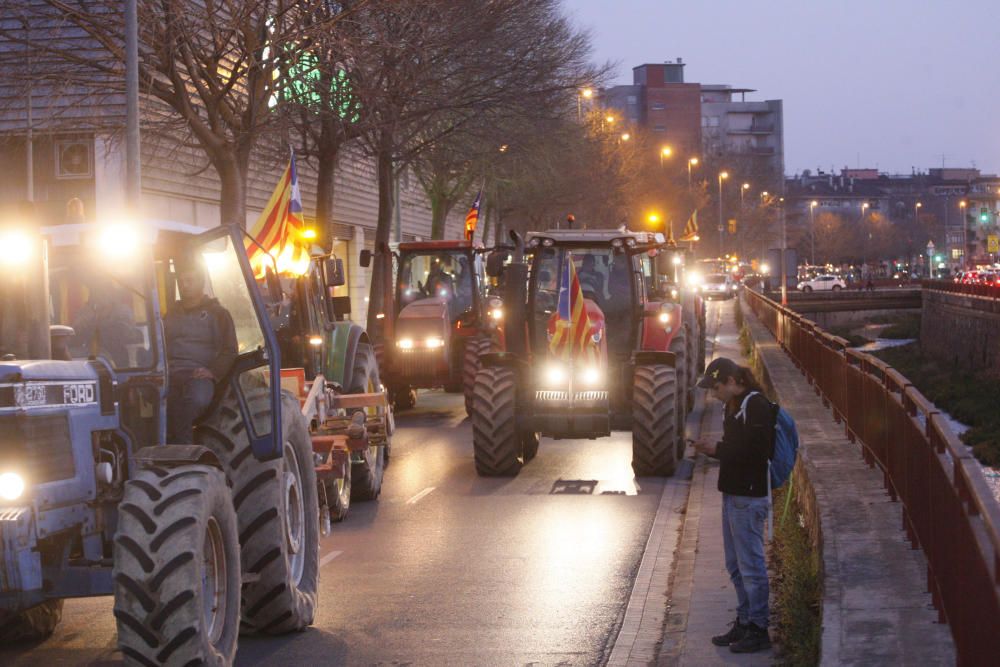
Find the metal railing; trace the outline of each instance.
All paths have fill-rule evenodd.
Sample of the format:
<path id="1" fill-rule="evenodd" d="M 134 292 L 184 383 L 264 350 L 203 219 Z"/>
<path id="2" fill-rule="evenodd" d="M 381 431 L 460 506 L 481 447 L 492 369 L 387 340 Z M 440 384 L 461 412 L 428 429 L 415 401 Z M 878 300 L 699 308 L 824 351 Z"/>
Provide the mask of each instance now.
<path id="1" fill-rule="evenodd" d="M 865 462 L 882 470 L 890 498 L 903 504 L 903 526 L 913 546 L 923 548 L 928 564 L 928 585 L 941 622 L 949 623 L 960 664 L 994 664 L 1000 654 L 1000 508 L 969 450 L 952 432 L 946 419 L 904 376 L 876 358 L 847 347 L 847 340 L 828 334 L 812 322 L 751 290 L 744 290 L 749 305 L 817 391 L 852 441 L 861 443 Z"/>
<path id="2" fill-rule="evenodd" d="M 976 296 L 980 296 L 996 298 L 1000 298 L 1000 285 L 990 284 L 972 284 L 956 283 L 952 281 L 944 280 L 923 280 L 921 282 L 922 288 Z"/>

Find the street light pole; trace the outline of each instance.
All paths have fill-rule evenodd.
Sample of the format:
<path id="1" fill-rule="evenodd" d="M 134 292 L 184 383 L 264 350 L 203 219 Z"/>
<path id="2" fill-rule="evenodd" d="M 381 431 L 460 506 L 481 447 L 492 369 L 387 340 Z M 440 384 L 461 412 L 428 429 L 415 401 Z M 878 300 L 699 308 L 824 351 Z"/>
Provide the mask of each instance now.
<path id="1" fill-rule="evenodd" d="M 781 227 L 781 251 L 780 255 L 781 267 L 781 305 L 787 306 L 787 264 L 786 259 L 787 241 L 784 197 L 779 197 L 779 212 Z"/>
<path id="2" fill-rule="evenodd" d="M 693 157 L 688 160 L 687 168 L 688 174 L 688 189 L 690 194 L 692 187 L 692 167 L 697 165 L 699 161 L 697 157 Z"/>
<path id="3" fill-rule="evenodd" d="M 815 258 L 815 228 L 814 211 L 819 202 L 815 201 L 810 202 L 810 229 L 811 251 L 811 256 L 810 263 L 814 266 L 816 265 Z"/>
<path id="4" fill-rule="evenodd" d="M 961 261 L 962 271 L 967 270 L 966 253 L 967 255 L 967 222 L 966 213 L 967 201 L 963 199 L 959 203 L 962 234 L 962 246 Z"/>
<path id="5" fill-rule="evenodd" d="M 868 245 L 867 240 L 865 237 L 866 231 L 865 216 L 867 208 L 870 206 L 868 202 L 862 202 L 861 221 L 862 241 L 863 251 L 862 274 L 864 278 L 867 270 L 867 255 Z"/>
<path id="6" fill-rule="evenodd" d="M 138 48 L 137 8 L 137 0 L 125 0 L 125 45 L 126 67 L 125 77 L 126 91 L 126 201 L 132 215 L 138 215 L 141 187 L 139 117 Z"/>
<path id="7" fill-rule="evenodd" d="M 722 198 L 723 194 L 722 188 L 723 180 L 729 177 L 728 171 L 721 171 L 718 176 L 718 213 L 719 217 L 718 221 L 719 243 L 719 256 L 721 257 L 724 252 L 724 245 L 723 234 L 724 230 L 723 209 L 723 202 Z"/>

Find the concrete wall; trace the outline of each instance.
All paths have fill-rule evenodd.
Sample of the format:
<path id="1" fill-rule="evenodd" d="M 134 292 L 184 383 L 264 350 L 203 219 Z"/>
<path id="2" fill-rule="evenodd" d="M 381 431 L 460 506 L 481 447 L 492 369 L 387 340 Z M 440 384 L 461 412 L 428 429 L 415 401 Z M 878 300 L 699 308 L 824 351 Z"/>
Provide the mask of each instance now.
<path id="1" fill-rule="evenodd" d="M 882 309 L 880 310 L 861 310 L 826 312 L 801 312 L 802 316 L 814 322 L 822 328 L 827 330 L 838 327 L 859 327 L 871 322 L 872 318 L 879 317 L 892 317 L 907 314 L 921 315 L 921 309 Z"/>
<path id="2" fill-rule="evenodd" d="M 1000 378 L 1000 299 L 965 295 L 924 289 L 920 339 L 921 348 L 924 353 L 961 368 L 977 371 L 986 371 Z"/>

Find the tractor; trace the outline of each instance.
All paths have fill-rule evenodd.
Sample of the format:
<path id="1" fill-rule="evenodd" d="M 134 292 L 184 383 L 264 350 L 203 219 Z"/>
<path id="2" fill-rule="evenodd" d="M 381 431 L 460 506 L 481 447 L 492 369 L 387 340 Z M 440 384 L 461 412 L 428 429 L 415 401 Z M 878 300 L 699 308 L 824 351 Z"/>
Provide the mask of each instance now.
<path id="1" fill-rule="evenodd" d="M 449 392 L 464 392 L 466 409 L 471 415 L 472 394 L 479 357 L 502 345 L 503 308 L 501 298 L 486 295 L 483 268 L 484 248 L 469 241 L 400 242 L 396 252 L 382 251 L 391 255 L 395 265 L 395 280 L 384 280 L 383 307 L 385 316 L 378 318 L 382 328 L 375 332 L 381 354 L 380 363 L 383 380 L 397 409 L 407 409 L 415 406 L 417 389 L 442 387 Z M 361 266 L 369 266 L 373 257 L 370 250 L 362 250 Z"/>
<path id="2" fill-rule="evenodd" d="M 352 500 L 373 500 L 380 494 L 384 471 L 390 456 L 393 425 L 392 412 L 382 387 L 372 342 L 363 328 L 347 319 L 351 311 L 350 297 L 333 295 L 336 288 L 345 284 L 343 260 L 331 254 L 313 254 L 305 266 L 288 268 L 277 275 L 280 290 L 274 289 L 274 280 L 262 282 L 261 287 L 277 337 L 283 363 L 282 382 L 284 388 L 299 398 L 304 416 L 309 424 L 315 458 L 321 521 L 324 533 L 330 530 L 330 523 L 342 521 L 346 516 Z"/>
<path id="3" fill-rule="evenodd" d="M 275 635 L 304 629 L 314 621 L 318 590 L 320 511 L 312 431 L 330 425 L 338 444 L 359 450 L 370 441 L 365 414 L 346 416 L 343 409 L 375 411 L 385 398 L 372 390 L 337 405 L 334 389 L 317 373 L 303 399 L 283 389 L 295 376 L 282 369 L 282 349 L 273 323 L 282 289 L 273 272 L 266 272 L 266 290 L 259 289 L 246 251 L 247 237 L 238 226 L 223 226 L 207 231 L 185 225 L 105 226 L 85 224 L 3 232 L 0 287 L 0 528 L 4 557 L 0 578 L 0 640 L 43 638 L 56 629 L 64 598 L 113 595 L 119 645 L 127 664 L 232 664 L 239 633 Z M 167 442 L 167 398 L 170 382 L 163 322 L 178 303 L 177 262 L 201 263 L 206 277 L 206 291 L 232 316 L 237 354 L 195 427 L 193 442 Z M 368 369 L 365 390 L 377 389 Z M 344 348 L 333 344 L 331 353 L 344 355 Z"/>
<path id="4" fill-rule="evenodd" d="M 683 249 L 668 241 L 667 245 L 662 249 L 655 259 L 654 268 L 656 275 L 654 282 L 654 292 L 659 299 L 680 304 L 686 333 L 689 382 L 687 386 L 687 400 L 689 409 L 694 407 L 694 388 L 698 374 L 704 371 L 706 348 L 705 330 L 706 320 L 705 300 L 697 288 L 698 275 L 692 268 L 693 259 L 691 251 Z"/>
<path id="5" fill-rule="evenodd" d="M 654 259 L 664 246 L 663 235 L 619 230 L 557 230 L 528 233 L 525 246 L 519 245 L 514 262 L 505 268 L 505 306 L 508 322 L 525 322 L 524 326 L 507 326 L 505 351 L 482 355 L 474 387 L 473 440 L 476 470 L 482 476 L 514 476 L 537 452 L 540 435 L 555 438 L 596 438 L 610 435 L 612 430 L 632 430 L 633 470 L 637 476 L 671 476 L 685 449 L 684 424 L 688 408 L 684 393 L 693 380 L 687 335 L 695 335 L 684 323 L 680 304 L 653 299 Z M 559 324 L 561 302 L 572 288 L 567 263 L 572 262 L 590 329 L 584 332 L 592 346 L 590 358 L 556 358 L 552 349 Z"/>

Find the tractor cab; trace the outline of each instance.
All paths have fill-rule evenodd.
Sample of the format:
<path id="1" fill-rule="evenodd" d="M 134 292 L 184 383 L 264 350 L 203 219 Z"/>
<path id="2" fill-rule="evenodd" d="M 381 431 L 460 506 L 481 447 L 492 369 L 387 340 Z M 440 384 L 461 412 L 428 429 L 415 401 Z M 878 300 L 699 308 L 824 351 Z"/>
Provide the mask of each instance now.
<path id="1" fill-rule="evenodd" d="M 423 307 L 433 303 L 444 306 L 450 324 L 454 324 L 462 314 L 478 309 L 480 286 L 484 283 L 481 255 L 471 243 L 462 241 L 444 241 L 431 243 L 402 243 L 399 247 L 399 258 L 395 294 L 395 311 L 398 316 L 409 306 L 416 303 Z"/>

